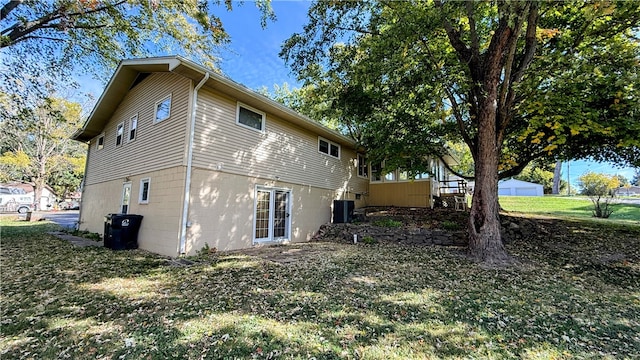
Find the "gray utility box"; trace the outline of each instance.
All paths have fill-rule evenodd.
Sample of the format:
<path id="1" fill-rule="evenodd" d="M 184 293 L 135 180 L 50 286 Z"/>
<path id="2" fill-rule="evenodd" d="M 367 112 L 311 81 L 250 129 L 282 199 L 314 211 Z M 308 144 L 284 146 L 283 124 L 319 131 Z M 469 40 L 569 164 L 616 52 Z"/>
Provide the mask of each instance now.
<path id="1" fill-rule="evenodd" d="M 108 214 L 105 216 L 104 229 L 104 246 L 113 250 L 136 249 L 138 248 L 138 244 L 137 239 L 140 226 L 143 217 L 142 215 L 128 214 Z"/>

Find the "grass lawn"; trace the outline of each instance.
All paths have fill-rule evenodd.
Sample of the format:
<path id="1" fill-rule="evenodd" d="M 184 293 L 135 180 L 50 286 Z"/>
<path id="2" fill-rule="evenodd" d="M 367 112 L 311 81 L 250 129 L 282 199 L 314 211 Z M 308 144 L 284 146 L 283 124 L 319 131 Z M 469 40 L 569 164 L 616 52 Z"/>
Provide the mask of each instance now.
<path id="1" fill-rule="evenodd" d="M 500 196 L 500 204 L 504 209 L 508 211 L 568 218 L 590 219 L 607 223 L 633 224 L 640 225 L 640 205 L 622 203 L 614 204 L 613 207 L 614 211 L 608 219 L 597 219 L 592 216 L 593 204 L 587 197 L 567 197 L 555 196 L 533 197 L 505 196 Z"/>
<path id="2" fill-rule="evenodd" d="M 324 243 L 295 244 L 241 252 L 200 255 L 188 266 L 178 266 L 164 258 L 140 250 L 115 252 L 104 248 L 77 248 L 46 233 L 52 224 L 3 221 L 1 225 L 1 311 L 0 358 L 141 359 L 285 359 L 453 359 L 460 358 L 585 359 L 640 358 L 640 227 L 541 219 L 539 233 L 507 245 L 510 252 L 521 260 L 524 266 L 503 270 L 481 268 L 465 259 L 458 248 Z"/>

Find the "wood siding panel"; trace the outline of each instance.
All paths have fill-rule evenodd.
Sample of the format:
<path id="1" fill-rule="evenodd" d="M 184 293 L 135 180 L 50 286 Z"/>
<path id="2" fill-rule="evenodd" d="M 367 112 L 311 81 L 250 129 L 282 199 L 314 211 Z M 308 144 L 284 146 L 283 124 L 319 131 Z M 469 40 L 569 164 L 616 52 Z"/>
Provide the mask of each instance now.
<path id="1" fill-rule="evenodd" d="M 104 149 L 96 150 L 97 137 L 91 140 L 85 183 L 93 184 L 137 174 L 182 165 L 185 155 L 187 121 L 189 117 L 189 104 L 191 81 L 181 76 L 168 73 L 153 73 L 131 90 L 117 108 L 104 130 Z M 170 118 L 154 125 L 155 103 L 170 94 L 172 97 Z M 138 119 L 135 140 L 128 142 L 129 119 L 137 113 Z M 123 145 L 116 147 L 116 127 L 121 122 L 125 123 Z"/>
<path id="2" fill-rule="evenodd" d="M 337 159 L 318 152 L 318 136 L 310 131 L 300 128 L 267 113 L 265 132 L 259 132 L 236 124 L 236 110 L 237 102 L 214 92 L 204 90 L 199 92 L 194 150 L 194 166 L 257 178 L 261 178 L 334 190 L 342 189 L 343 193 L 366 192 L 368 180 L 357 177 L 357 170 L 355 166 L 356 152 L 341 145 L 341 158 Z"/>
<path id="3" fill-rule="evenodd" d="M 370 190 L 368 204 L 370 206 L 388 206 L 411 207 L 430 207 L 431 181 L 416 181 L 414 182 L 375 183 L 369 184 Z"/>

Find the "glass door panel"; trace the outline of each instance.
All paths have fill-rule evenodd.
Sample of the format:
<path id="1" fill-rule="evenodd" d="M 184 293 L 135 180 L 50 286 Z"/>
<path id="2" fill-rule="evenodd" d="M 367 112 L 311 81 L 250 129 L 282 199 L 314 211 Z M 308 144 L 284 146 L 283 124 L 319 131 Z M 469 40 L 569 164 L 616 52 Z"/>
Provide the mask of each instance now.
<path id="1" fill-rule="evenodd" d="M 123 214 L 127 214 L 130 203 L 131 191 L 131 183 L 124 183 L 123 186 L 122 198 L 121 207 L 121 213 Z"/>
<path id="2" fill-rule="evenodd" d="M 258 188 L 256 191 L 255 214 L 255 231 L 254 236 L 256 242 L 280 240 L 285 240 L 289 239 L 290 225 L 290 198 L 291 194 L 290 190 L 266 188 Z"/>
<path id="3" fill-rule="evenodd" d="M 255 228 L 255 240 L 269 239 L 269 232 L 270 228 L 269 224 L 270 220 L 270 207 L 271 191 L 259 190 L 258 189 L 257 194 L 255 214 L 256 223 Z"/>
<path id="4" fill-rule="evenodd" d="M 274 215 L 274 226 L 273 237 L 278 239 L 287 238 L 288 236 L 288 228 L 289 208 L 288 204 L 289 192 L 285 191 L 275 190 Z"/>

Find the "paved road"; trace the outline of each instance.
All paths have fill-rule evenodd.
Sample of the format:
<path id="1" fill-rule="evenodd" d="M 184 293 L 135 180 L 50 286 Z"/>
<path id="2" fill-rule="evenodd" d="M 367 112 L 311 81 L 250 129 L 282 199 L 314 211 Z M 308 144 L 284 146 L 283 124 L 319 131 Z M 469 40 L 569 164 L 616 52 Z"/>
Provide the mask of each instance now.
<path id="1" fill-rule="evenodd" d="M 68 210 L 66 211 L 45 212 L 39 213 L 42 217 L 55 223 L 63 227 L 74 229 L 79 219 L 79 210 Z"/>

